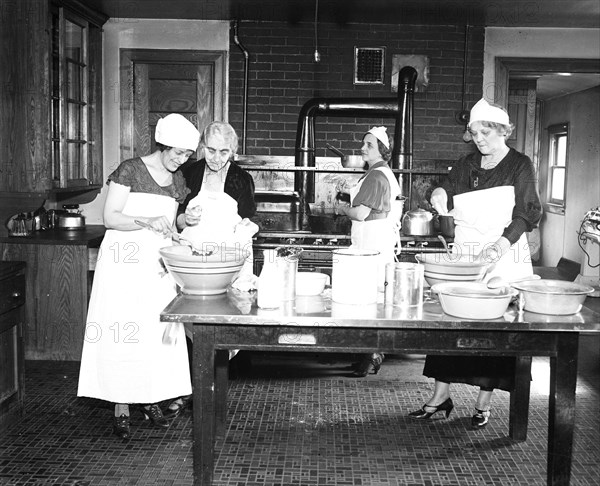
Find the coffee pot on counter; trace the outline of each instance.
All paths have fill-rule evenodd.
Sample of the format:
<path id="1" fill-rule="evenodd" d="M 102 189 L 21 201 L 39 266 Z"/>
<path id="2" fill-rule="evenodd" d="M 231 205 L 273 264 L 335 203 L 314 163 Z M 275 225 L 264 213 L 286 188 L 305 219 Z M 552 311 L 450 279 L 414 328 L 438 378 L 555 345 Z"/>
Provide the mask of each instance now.
<path id="1" fill-rule="evenodd" d="M 64 211 L 55 211 L 55 216 L 57 213 L 57 221 L 55 221 L 55 227 L 66 230 L 77 230 L 85 228 L 85 217 L 82 215 L 78 204 L 73 204 L 69 205 L 63 205 Z"/>

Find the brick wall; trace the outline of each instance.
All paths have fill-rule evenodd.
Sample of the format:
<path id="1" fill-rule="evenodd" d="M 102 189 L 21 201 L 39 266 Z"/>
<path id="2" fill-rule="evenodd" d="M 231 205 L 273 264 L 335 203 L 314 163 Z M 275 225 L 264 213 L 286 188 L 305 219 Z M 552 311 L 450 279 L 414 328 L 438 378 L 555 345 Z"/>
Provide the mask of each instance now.
<path id="1" fill-rule="evenodd" d="M 454 118 L 461 109 L 465 26 L 451 26 L 348 24 L 343 25 L 324 23 L 318 24 L 318 48 L 321 55 L 321 63 L 313 62 L 314 42 L 314 25 L 310 23 L 269 23 L 244 22 L 239 24 L 238 37 L 250 54 L 246 150 L 248 155 L 293 155 L 298 115 L 303 104 L 312 97 L 397 97 L 391 90 L 392 55 L 396 54 L 429 56 L 429 84 L 425 91 L 415 93 L 414 128 L 414 160 L 455 160 L 458 155 L 473 149 L 462 141 L 463 128 Z M 347 152 L 358 151 L 363 133 L 374 124 L 386 125 L 390 134 L 394 131 L 394 119 L 361 119 L 319 116 L 316 127 L 317 156 L 334 155 L 325 149 L 325 143 L 329 142 Z M 363 47 L 385 47 L 385 84 L 377 86 L 354 86 L 353 81 L 354 46 Z M 468 110 L 482 95 L 484 29 L 472 26 L 469 37 L 469 51 L 465 100 Z M 229 120 L 241 136 L 242 130 L 244 57 L 231 37 Z"/>

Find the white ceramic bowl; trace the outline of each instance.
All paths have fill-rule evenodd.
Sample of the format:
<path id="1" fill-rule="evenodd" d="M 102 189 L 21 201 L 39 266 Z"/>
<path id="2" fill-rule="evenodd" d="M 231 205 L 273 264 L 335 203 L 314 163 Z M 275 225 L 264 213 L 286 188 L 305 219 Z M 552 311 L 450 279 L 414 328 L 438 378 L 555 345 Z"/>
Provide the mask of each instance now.
<path id="1" fill-rule="evenodd" d="M 575 314 L 580 311 L 583 303 L 588 295 L 594 291 L 593 287 L 572 282 L 566 281 L 546 279 L 513 283 L 512 286 L 521 291 L 524 301 L 524 310 L 530 312 L 552 315 L 566 315 Z"/>
<path id="2" fill-rule="evenodd" d="M 497 289 L 488 289 L 486 283 L 470 282 L 444 282 L 432 286 L 432 292 L 437 294 L 444 312 L 455 317 L 471 319 L 494 319 L 502 317 L 511 301 L 511 299 L 519 293 L 514 289 L 508 286 Z"/>
<path id="3" fill-rule="evenodd" d="M 315 296 L 321 294 L 324 290 L 325 287 L 330 277 L 326 274 L 318 272 L 298 272 L 296 275 L 296 296 Z"/>
<path id="4" fill-rule="evenodd" d="M 247 253 L 240 249 L 228 248 L 218 248 L 211 256 L 193 256 L 189 247 L 176 245 L 161 249 L 160 253 L 167 268 L 176 282 L 181 288 L 181 293 L 197 295 L 212 295 L 225 293 L 227 288 L 239 273 L 246 259 Z"/>

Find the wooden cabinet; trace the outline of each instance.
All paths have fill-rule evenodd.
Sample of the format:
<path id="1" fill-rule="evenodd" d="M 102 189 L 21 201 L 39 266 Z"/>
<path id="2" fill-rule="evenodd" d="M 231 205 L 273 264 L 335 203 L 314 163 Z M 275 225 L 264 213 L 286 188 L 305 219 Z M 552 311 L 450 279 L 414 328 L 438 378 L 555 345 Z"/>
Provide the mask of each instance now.
<path id="1" fill-rule="evenodd" d="M 23 409 L 24 391 L 24 376 L 23 333 L 26 290 L 25 279 L 25 264 L 21 262 L 0 262 L 0 430 L 10 423 L 14 417 L 20 415 Z"/>
<path id="2" fill-rule="evenodd" d="M 89 226 L 82 230 L 75 231 L 53 230 L 35 232 L 31 237 L 0 237 L 0 259 L 7 261 L 23 261 L 27 263 L 27 297 L 25 307 L 26 323 L 23 330 L 25 358 L 39 360 L 80 360 L 84 337 L 89 293 L 89 248 L 100 246 L 105 230 L 104 226 Z"/>
<path id="3" fill-rule="evenodd" d="M 0 158 L 3 162 L 0 171 L 0 192 L 45 194 L 53 190 L 63 190 L 102 183 L 102 135 L 101 120 L 102 90 L 101 81 L 102 75 L 101 26 L 108 18 L 93 11 L 77 0 L 22 0 L 9 2 L 3 0 L 0 19 L 3 47 L 0 51 L 0 87 L 3 108 L 0 112 Z"/>

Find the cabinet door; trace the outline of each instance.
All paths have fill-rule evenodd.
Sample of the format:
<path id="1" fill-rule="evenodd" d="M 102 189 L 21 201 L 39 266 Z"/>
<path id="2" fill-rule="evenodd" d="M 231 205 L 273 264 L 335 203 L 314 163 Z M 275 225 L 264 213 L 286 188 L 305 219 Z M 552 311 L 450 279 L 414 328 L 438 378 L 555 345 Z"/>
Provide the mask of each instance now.
<path id="1" fill-rule="evenodd" d="M 10 243 L 0 243 L 0 258 L 9 261 L 23 261 L 27 262 L 26 273 L 26 294 L 24 339 L 26 359 L 66 360 L 80 360 L 83 343 L 87 313 L 87 302 L 88 254 L 87 247 L 83 245 L 45 245 Z"/>
<path id="2" fill-rule="evenodd" d="M 49 90 L 48 67 L 49 38 L 48 31 L 48 3 L 37 0 L 22 0 L 10 2 L 3 0 L 1 5 L 0 26 L 2 45 L 0 52 L 0 91 L 2 95 L 0 105 L 0 192 L 39 192 L 47 190 L 51 187 L 49 163 L 50 158 L 49 131 Z"/>
<path id="3" fill-rule="evenodd" d="M 100 36 L 100 29 L 83 17 L 65 8 L 54 7 L 52 11 L 51 72 L 51 116 L 52 124 L 51 135 L 52 185 L 57 188 L 84 187 L 98 182 L 99 166 L 101 166 L 99 147 L 101 143 L 101 132 L 98 115 L 101 108 L 100 57 L 97 51 L 101 49 Z"/>

